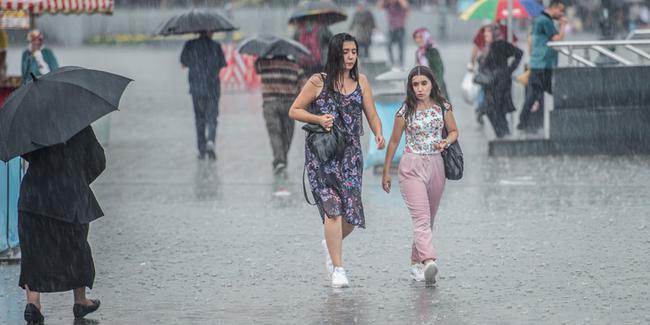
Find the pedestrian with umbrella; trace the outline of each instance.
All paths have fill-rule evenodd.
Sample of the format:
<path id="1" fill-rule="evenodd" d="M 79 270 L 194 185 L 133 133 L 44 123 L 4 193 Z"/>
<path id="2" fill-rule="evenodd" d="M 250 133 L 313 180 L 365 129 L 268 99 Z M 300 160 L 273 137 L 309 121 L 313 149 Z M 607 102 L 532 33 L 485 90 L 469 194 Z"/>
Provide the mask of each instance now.
<path id="1" fill-rule="evenodd" d="M 95 275 L 94 261 L 87 239 L 90 222 L 103 216 L 102 210 L 89 186 L 105 169 L 105 154 L 89 124 L 117 108 L 121 96 L 130 79 L 104 72 L 74 67 L 66 67 L 45 75 L 41 79 L 33 75 L 34 81 L 14 91 L 0 110 L 0 160 L 7 161 L 19 155 L 30 164 L 20 187 L 18 230 L 22 254 L 19 286 L 26 290 L 27 302 L 24 317 L 28 324 L 43 324 L 44 318 L 41 312 L 40 293 L 74 291 L 73 313 L 75 318 L 80 318 L 99 309 L 100 301 L 87 299 L 85 287 L 92 289 Z"/>
<path id="2" fill-rule="evenodd" d="M 497 24 L 500 33 L 503 37 L 505 41 L 514 45 L 519 41 L 512 31 L 512 26 L 508 26 L 501 23 L 502 20 L 519 19 L 527 19 L 540 15 L 545 8 L 535 0 L 478 0 L 466 8 L 460 16 L 461 20 L 488 20 L 494 22 L 483 26 L 478 30 L 473 39 L 474 45 L 472 49 L 470 61 L 467 67 L 470 72 L 476 72 L 479 66 L 478 62 L 479 58 L 485 58 L 489 51 L 490 45 L 485 39 L 486 29 L 492 29 L 492 24 Z M 483 106 L 484 93 L 482 89 L 476 107 L 476 119 L 479 124 L 483 125 L 483 116 L 487 113 L 481 110 Z M 508 10 L 510 6 L 513 10 Z"/>
<path id="3" fill-rule="evenodd" d="M 258 56 L 255 65 L 255 70 L 261 76 L 263 105 L 263 114 L 273 153 L 273 159 L 272 163 L 274 176 L 286 176 L 287 156 L 291 145 L 295 123 L 288 115 L 291 104 L 301 89 L 304 78 L 303 70 L 295 61 L 296 55 L 309 55 L 310 51 L 296 41 L 287 38 L 270 35 L 258 35 L 242 41 L 238 49 L 239 53 Z"/>
<path id="4" fill-rule="evenodd" d="M 198 158 L 202 160 L 207 155 L 212 160 L 216 160 L 216 150 L 215 145 L 219 111 L 220 85 L 219 73 L 221 69 L 227 66 L 224 53 L 220 43 L 211 39 L 214 32 L 232 31 L 238 29 L 229 19 L 217 13 L 193 10 L 189 12 L 175 16 L 166 21 L 158 28 L 157 33 L 163 35 L 198 34 L 198 38 L 186 42 L 181 53 L 180 60 L 182 66 L 189 69 L 188 78 L 194 108 L 197 138 Z"/>
<path id="5" fill-rule="evenodd" d="M 327 26 L 347 20 L 347 15 L 340 10 L 334 3 L 325 1 L 302 1 L 298 6 L 297 10 L 293 12 L 289 20 L 289 24 L 294 24 L 296 28 L 293 39 L 304 45 L 311 53 L 311 55 L 299 55 L 298 62 L 308 76 L 313 74 L 322 72 L 328 53 L 328 44 L 333 34 Z"/>

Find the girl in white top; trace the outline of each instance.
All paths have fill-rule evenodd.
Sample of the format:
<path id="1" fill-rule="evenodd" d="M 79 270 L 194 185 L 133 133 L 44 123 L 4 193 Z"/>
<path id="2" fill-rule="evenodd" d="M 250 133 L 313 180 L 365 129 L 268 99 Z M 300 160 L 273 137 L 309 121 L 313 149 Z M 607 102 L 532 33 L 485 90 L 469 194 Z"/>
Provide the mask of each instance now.
<path id="1" fill-rule="evenodd" d="M 457 140 L 458 132 L 451 106 L 443 96 L 432 71 L 428 67 L 418 66 L 411 70 L 407 84 L 407 96 L 404 104 L 397 112 L 392 133 L 386 153 L 382 183 L 384 190 L 389 194 L 391 187 L 390 166 L 403 133 L 406 133 L 406 144 L 403 156 L 399 164 L 399 178 L 400 190 L 411 215 L 413 223 L 414 238 L 411 255 L 411 277 L 417 281 L 426 281 L 427 286 L 435 285 L 435 279 L 438 269 L 435 262 L 437 258 L 432 245 L 432 228 L 445 183 L 444 165 L 440 153 Z M 443 127 L 447 128 L 448 134 L 446 138 L 442 138 Z"/>

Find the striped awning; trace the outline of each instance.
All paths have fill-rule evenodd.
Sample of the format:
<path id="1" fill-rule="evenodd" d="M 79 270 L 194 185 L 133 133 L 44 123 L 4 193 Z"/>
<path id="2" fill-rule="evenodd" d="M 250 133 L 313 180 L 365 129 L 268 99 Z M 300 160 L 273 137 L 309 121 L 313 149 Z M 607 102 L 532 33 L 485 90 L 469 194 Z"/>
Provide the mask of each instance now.
<path id="1" fill-rule="evenodd" d="M 112 14 L 114 6 L 114 0 L 0 0 L 0 11 L 11 10 L 11 11 L 20 10 L 25 10 L 36 15 L 43 14 L 93 14 L 97 13 L 106 14 Z"/>

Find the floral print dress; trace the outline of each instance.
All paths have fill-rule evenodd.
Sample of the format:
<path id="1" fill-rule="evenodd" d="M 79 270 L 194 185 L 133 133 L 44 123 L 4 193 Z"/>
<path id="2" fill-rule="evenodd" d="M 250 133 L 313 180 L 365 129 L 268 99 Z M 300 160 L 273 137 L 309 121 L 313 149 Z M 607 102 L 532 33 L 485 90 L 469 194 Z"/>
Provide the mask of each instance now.
<path id="1" fill-rule="evenodd" d="M 349 95 L 330 92 L 325 84 L 318 97 L 307 110 L 316 115 L 330 114 L 334 116 L 334 124 L 346 134 L 346 146 L 342 157 L 338 159 L 333 159 L 325 164 L 321 165 L 318 159 L 306 144 L 305 149 L 305 161 L 307 173 L 311 189 L 322 220 L 326 217 L 342 216 L 350 224 L 365 228 L 365 221 L 361 197 L 363 166 L 363 161 L 360 137 L 363 135 L 362 115 L 363 109 L 363 99 L 360 87 L 358 83 L 356 89 Z"/>

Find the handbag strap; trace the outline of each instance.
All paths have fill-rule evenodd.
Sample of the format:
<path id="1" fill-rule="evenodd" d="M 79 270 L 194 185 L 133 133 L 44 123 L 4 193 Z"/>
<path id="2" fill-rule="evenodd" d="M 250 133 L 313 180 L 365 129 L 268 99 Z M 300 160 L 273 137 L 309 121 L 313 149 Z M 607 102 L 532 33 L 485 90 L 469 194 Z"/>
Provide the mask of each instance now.
<path id="1" fill-rule="evenodd" d="M 444 140 L 448 135 L 448 133 L 445 121 L 445 115 L 446 111 L 445 104 L 444 102 L 441 106 L 442 116 L 443 121 L 443 125 L 442 136 Z"/>
<path id="2" fill-rule="evenodd" d="M 330 95 L 332 99 L 333 99 L 335 103 L 334 107 L 340 120 L 343 121 L 343 114 L 342 114 L 339 106 L 341 106 L 340 97 L 342 94 L 333 90 Z M 323 79 L 323 86 L 326 91 L 329 91 L 328 86 L 328 81 L 329 76 L 326 74 L 321 72 L 320 74 Z M 344 128 L 338 128 L 342 131 L 345 132 Z M 335 125 L 332 126 L 335 127 Z"/>
<path id="3" fill-rule="evenodd" d="M 306 166 L 307 165 L 303 166 L 303 174 L 302 179 L 303 191 L 304 197 L 306 201 L 309 205 L 316 205 L 315 201 L 313 204 L 310 200 L 309 200 L 306 188 L 305 180 L 306 170 Z"/>

